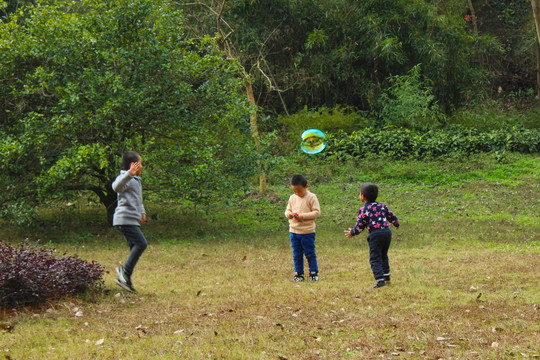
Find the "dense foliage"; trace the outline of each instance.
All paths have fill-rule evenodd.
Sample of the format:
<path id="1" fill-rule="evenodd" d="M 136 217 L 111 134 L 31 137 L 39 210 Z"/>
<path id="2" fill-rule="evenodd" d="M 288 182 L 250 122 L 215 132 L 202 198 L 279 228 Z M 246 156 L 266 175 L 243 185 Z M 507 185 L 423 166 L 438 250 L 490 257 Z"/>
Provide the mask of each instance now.
<path id="1" fill-rule="evenodd" d="M 142 154 L 145 165 L 145 186 L 155 188 L 164 187 L 175 190 L 175 197 L 203 201 L 213 194 L 230 193 L 242 187 L 255 168 L 248 118 L 250 109 L 240 91 L 242 85 L 237 76 L 238 66 L 236 61 L 224 58 L 212 38 L 206 37 L 195 41 L 184 35 L 182 14 L 161 0 L 109 1 L 90 0 L 82 2 L 39 1 L 33 6 L 21 7 L 0 25 L 0 164 L 0 187 L 7 190 L 0 193 L 0 205 L 3 217 L 32 215 L 28 210 L 41 201 L 55 197 L 69 196 L 70 191 L 90 191 L 98 195 L 110 215 L 115 210 L 116 196 L 110 185 L 119 171 L 120 154 L 127 150 L 137 150 Z"/>
<path id="2" fill-rule="evenodd" d="M 91 192 L 97 195 L 111 217 L 117 198 L 109 185 L 118 173 L 120 153 L 135 149 L 143 155 L 145 189 L 166 190 L 160 194 L 173 201 L 186 199 L 195 204 L 207 203 L 219 196 L 230 196 L 246 190 L 259 162 L 266 171 L 277 161 L 274 155 L 292 151 L 301 132 L 313 126 L 331 133 L 392 126 L 409 130 L 395 130 L 395 143 L 414 143 L 411 133 L 426 143 L 453 145 L 456 131 L 461 137 L 460 143 L 470 140 L 472 145 L 459 145 L 459 152 L 499 149 L 500 145 L 474 145 L 488 141 L 460 133 L 465 129 L 443 131 L 444 127 L 455 123 L 486 130 L 502 117 L 497 113 L 518 97 L 533 99 L 536 57 L 534 24 L 528 0 L 505 1 L 351 0 L 201 0 L 191 1 L 145 0 L 59 0 L 0 0 L 0 188 L 0 216 L 23 224 L 31 220 L 36 206 L 51 199 L 65 198 Z M 254 146 L 250 131 L 249 114 L 265 114 L 259 117 L 260 145 Z M 259 109 L 247 105 L 246 89 L 251 88 Z M 527 128 L 538 128 L 538 123 L 528 119 L 521 122 Z M 489 96 L 499 102 L 497 107 L 490 106 Z M 436 149 L 417 153 L 443 153 Z"/>
<path id="3" fill-rule="evenodd" d="M 322 106 L 347 105 L 363 110 L 378 112 L 380 95 L 386 91 L 392 76 L 407 74 L 414 67 L 421 63 L 423 83 L 429 86 L 435 99 L 447 113 L 477 94 L 485 78 L 483 71 L 476 61 L 477 57 L 498 53 L 501 47 L 490 36 L 471 34 L 460 13 L 442 12 L 430 1 L 388 0 L 381 1 L 327 0 L 228 1 L 204 0 L 205 6 L 193 6 L 193 1 L 183 8 L 189 16 L 189 31 L 200 34 L 216 32 L 216 13 L 221 11 L 222 27 L 230 26 L 233 30 L 228 38 L 236 50 L 236 56 L 252 74 L 260 105 L 279 114 L 296 112 L 306 106 L 313 108 Z M 460 7 L 466 11 L 466 1 Z"/>
<path id="4" fill-rule="evenodd" d="M 56 255 L 54 250 L 32 246 L 28 243 L 24 243 L 15 247 L 7 243 L 0 241 L 0 306 L 7 307 L 33 305 L 38 305 L 50 299 L 57 299 L 67 295 L 83 294 L 89 291 L 99 291 L 104 285 L 102 277 L 104 273 L 104 267 L 94 261 L 90 263 L 81 259 L 75 255 Z"/>
<path id="5" fill-rule="evenodd" d="M 362 157 L 368 155 L 382 155 L 394 159 L 413 158 L 417 159 L 434 158 L 448 156 L 457 156 L 461 157 L 482 152 L 497 152 L 501 154 L 505 152 L 536 153 L 540 152 L 540 129 L 531 130 L 517 127 L 487 131 L 482 131 L 456 126 L 441 129 L 421 131 L 401 128 L 393 128 L 381 129 L 369 128 L 349 134 L 342 132 L 329 136 L 328 147 L 324 152 L 325 156 L 337 158 L 354 157 Z"/>

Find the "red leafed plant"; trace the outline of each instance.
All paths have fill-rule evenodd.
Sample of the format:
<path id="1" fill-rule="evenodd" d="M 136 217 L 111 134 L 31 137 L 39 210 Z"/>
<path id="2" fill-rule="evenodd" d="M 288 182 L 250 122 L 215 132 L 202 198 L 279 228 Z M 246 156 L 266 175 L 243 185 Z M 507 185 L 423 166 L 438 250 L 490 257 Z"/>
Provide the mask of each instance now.
<path id="1" fill-rule="evenodd" d="M 102 291 L 104 284 L 103 280 L 104 266 L 94 261 L 90 262 L 80 259 L 77 255 L 55 254 L 55 249 L 49 249 L 32 245 L 27 240 L 16 247 L 0 240 L 0 306 L 7 307 L 17 307 L 31 305 L 39 305 L 47 300 L 60 298 L 67 295 L 81 294 L 90 291 Z"/>

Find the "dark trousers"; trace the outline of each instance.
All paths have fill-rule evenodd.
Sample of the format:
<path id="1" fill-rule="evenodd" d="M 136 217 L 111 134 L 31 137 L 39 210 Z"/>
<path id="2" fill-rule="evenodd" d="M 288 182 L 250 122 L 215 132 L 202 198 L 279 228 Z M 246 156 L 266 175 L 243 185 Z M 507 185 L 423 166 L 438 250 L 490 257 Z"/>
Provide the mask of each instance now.
<path id="1" fill-rule="evenodd" d="M 372 271 L 375 279 L 378 280 L 384 280 L 385 275 L 390 275 L 390 269 L 389 265 L 388 252 L 391 242 L 392 233 L 390 229 L 383 229 L 379 230 L 376 230 L 369 234 L 368 239 L 370 257 L 369 258 Z"/>
<path id="2" fill-rule="evenodd" d="M 304 254 L 308 262 L 310 272 L 319 272 L 315 248 L 315 233 L 305 234 L 298 234 L 290 232 L 290 238 L 293 256 L 294 269 L 296 273 L 300 274 L 304 274 L 304 262 L 303 258 Z"/>
<path id="3" fill-rule="evenodd" d="M 129 247 L 130 247 L 130 252 L 127 258 L 123 267 L 126 275 L 129 277 L 132 275 L 134 268 L 138 261 L 140 257 L 147 247 L 147 242 L 139 226 L 135 225 L 117 225 L 116 229 L 123 234 Z"/>

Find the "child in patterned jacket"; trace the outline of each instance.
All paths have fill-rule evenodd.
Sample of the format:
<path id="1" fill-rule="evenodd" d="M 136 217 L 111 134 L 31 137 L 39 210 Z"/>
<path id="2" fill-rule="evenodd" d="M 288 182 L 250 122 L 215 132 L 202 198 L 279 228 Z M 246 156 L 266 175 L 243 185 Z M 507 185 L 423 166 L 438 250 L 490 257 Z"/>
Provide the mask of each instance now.
<path id="1" fill-rule="evenodd" d="M 378 188 L 375 184 L 369 183 L 363 183 L 361 187 L 360 196 L 360 200 L 365 203 L 359 212 L 355 226 L 344 231 L 346 237 L 349 238 L 359 234 L 362 230 L 367 229 L 369 233 L 367 240 L 369 245 L 370 261 L 371 268 L 376 281 L 374 288 L 378 288 L 390 283 L 390 270 L 388 256 L 388 251 L 390 246 L 392 234 L 389 227 L 389 222 L 399 229 L 399 222 L 397 216 L 384 204 L 376 202 L 378 194 Z"/>

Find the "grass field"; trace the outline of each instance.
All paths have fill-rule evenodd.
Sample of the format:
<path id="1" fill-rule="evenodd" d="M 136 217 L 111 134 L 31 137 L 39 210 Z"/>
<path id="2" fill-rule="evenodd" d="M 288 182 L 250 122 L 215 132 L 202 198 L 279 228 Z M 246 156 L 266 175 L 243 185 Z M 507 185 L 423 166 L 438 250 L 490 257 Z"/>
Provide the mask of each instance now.
<path id="1" fill-rule="evenodd" d="M 42 228 L 33 230 L 2 227 L 2 237 L 15 241 L 28 235 L 52 246 L 104 264 L 109 273 L 104 277 L 108 291 L 99 297 L 67 299 L 49 303 L 41 309 L 3 309 L 0 331 L 0 359 L 145 359 L 507 359 L 540 359 L 540 189 L 538 156 L 510 156 L 506 162 L 497 162 L 490 158 L 472 158 L 465 165 L 458 160 L 435 163 L 391 163 L 373 171 L 366 161 L 334 168 L 326 164 L 296 163 L 300 171 L 287 164 L 277 169 L 285 175 L 272 177 L 270 195 L 253 195 L 201 211 L 186 210 L 161 202 L 147 202 L 148 211 L 160 216 L 144 228 L 150 243 L 132 278 L 139 293 L 129 295 L 114 284 L 114 269 L 128 254 L 120 235 L 100 222 L 99 210 L 81 204 L 75 209 L 50 209 Z M 286 181 L 292 172 L 305 172 L 322 205 L 323 216 L 317 221 L 317 248 L 320 270 L 320 282 L 292 283 L 292 261 L 284 209 L 290 191 Z M 387 203 L 399 217 L 402 227 L 395 231 L 390 253 L 392 285 L 373 290 L 365 233 L 347 241 L 341 231 L 355 223 L 359 183 L 368 179 L 381 185 L 380 201 Z M 59 217 L 71 219 L 64 225 L 53 219 Z"/>

